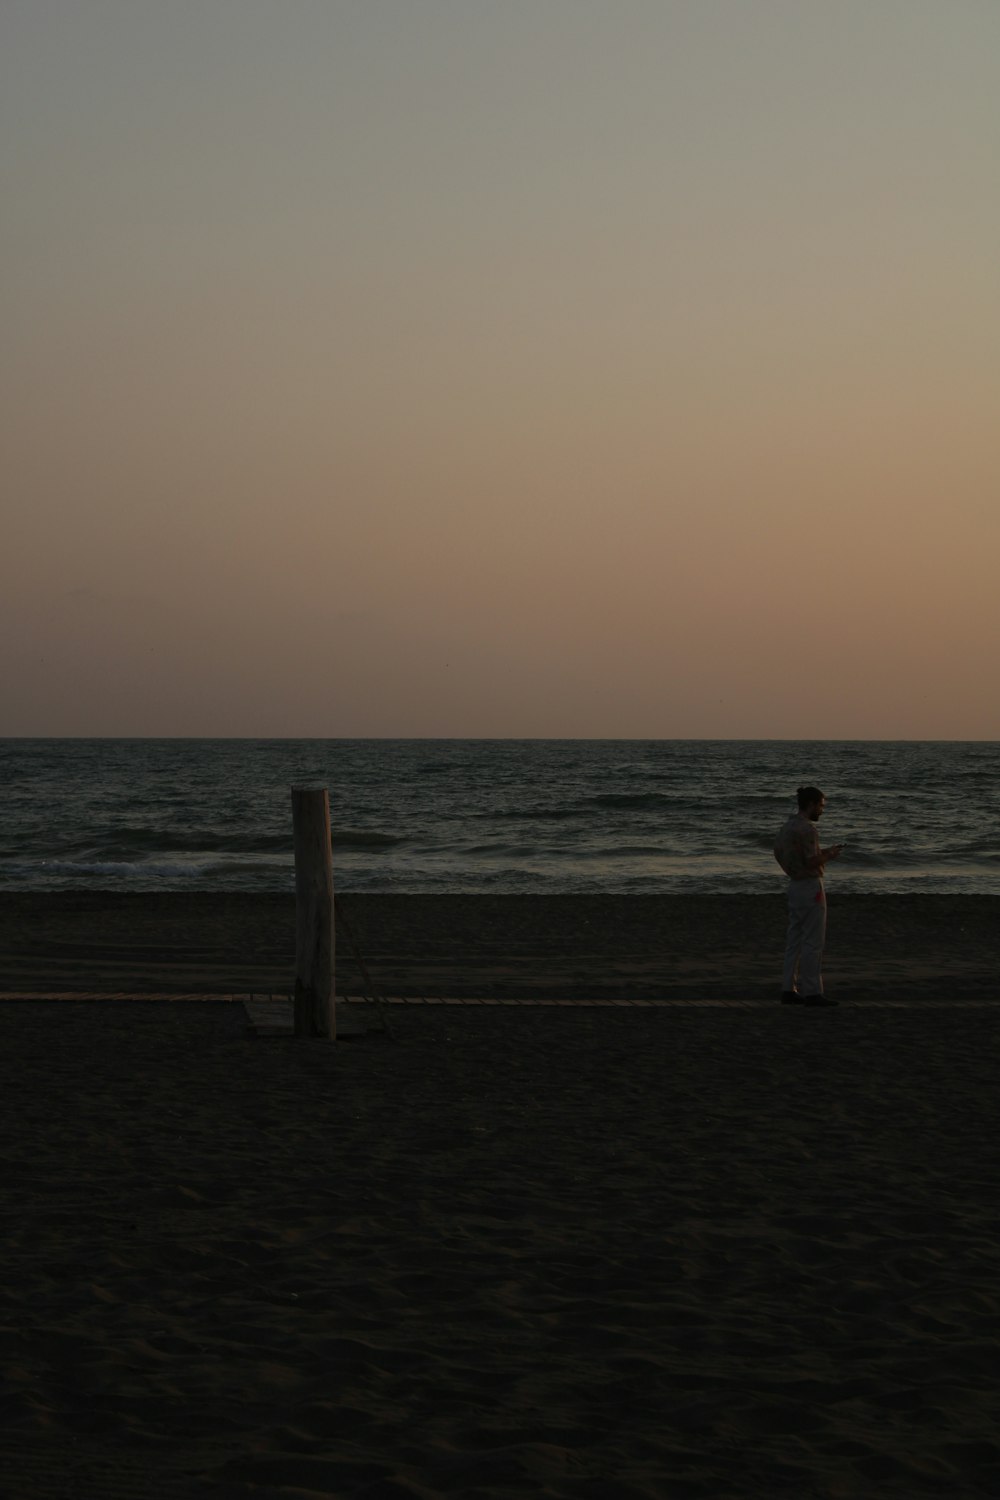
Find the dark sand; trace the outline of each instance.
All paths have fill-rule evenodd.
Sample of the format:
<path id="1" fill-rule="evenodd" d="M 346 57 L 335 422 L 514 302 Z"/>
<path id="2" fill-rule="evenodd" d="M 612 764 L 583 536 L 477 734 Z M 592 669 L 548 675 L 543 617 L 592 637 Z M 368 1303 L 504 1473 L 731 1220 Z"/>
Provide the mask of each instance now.
<path id="1" fill-rule="evenodd" d="M 732 1010 L 400 1008 L 393 1041 L 382 1033 L 343 1043 L 248 1040 L 238 1005 L 13 1003 L 0 1007 L 4 1131 L 0 1492 L 3 1496 L 146 1497 L 547 1497 L 992 1496 L 1000 1491 L 1000 1192 L 997 1069 L 1000 1010 Z"/>
<path id="2" fill-rule="evenodd" d="M 365 958 L 383 993 L 397 995 L 768 999 L 780 989 L 786 910 L 780 887 L 773 896 L 720 897 L 421 896 L 349 895 L 337 899 L 358 933 Z M 293 986 L 295 920 L 293 895 L 92 893 L 0 894 L 0 991 L 288 992 Z M 1000 999 L 1000 896 L 839 897 L 832 886 L 825 972 L 829 992 L 842 998 Z M 357 993 L 361 980 L 347 941 L 340 937 L 337 964 L 339 993 Z"/>
<path id="3" fill-rule="evenodd" d="M 831 971 L 842 994 L 890 943 L 878 982 L 942 1004 L 908 1009 L 395 1008 L 393 1031 L 340 1042 L 248 1038 L 241 1006 L 24 1001 L 0 1005 L 0 1193 L 5 1223 L 0 1282 L 0 1494 L 4 1500 L 214 1497 L 218 1500 L 581 1497 L 593 1500 L 754 1497 L 993 1496 L 1000 1492 L 1000 1127 L 997 1084 L 1000 1008 L 945 1010 L 949 997 L 990 993 L 996 905 L 927 899 L 916 919 L 904 904 L 838 903 L 831 908 Z M 572 902 L 447 904 L 375 897 L 355 903 L 375 956 L 425 992 L 429 973 L 468 991 L 467 969 L 529 990 L 598 971 L 606 982 L 665 986 L 770 986 L 781 905 L 721 903 L 639 905 L 597 901 L 574 950 Z M 286 973 L 290 903 L 218 898 L 97 901 L 4 900 L 5 989 L 122 986 L 144 976 L 146 988 L 249 988 L 248 973 Z"/>

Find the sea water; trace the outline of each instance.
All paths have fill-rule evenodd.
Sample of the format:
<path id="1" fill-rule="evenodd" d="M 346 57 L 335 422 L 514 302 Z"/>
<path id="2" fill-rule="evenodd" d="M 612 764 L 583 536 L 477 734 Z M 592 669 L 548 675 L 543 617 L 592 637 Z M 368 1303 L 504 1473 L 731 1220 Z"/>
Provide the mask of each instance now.
<path id="1" fill-rule="evenodd" d="M 845 892 L 1000 893 L 1000 745 L 990 742 L 506 740 L 0 739 L 0 889 L 231 890 L 294 890 L 290 786 L 323 784 L 330 790 L 335 885 L 344 891 L 502 893 L 768 893 L 784 884 L 771 852 L 778 827 L 794 808 L 796 786 L 815 783 L 828 797 L 820 839 L 847 843 L 842 859 L 828 869 L 828 883 Z"/>

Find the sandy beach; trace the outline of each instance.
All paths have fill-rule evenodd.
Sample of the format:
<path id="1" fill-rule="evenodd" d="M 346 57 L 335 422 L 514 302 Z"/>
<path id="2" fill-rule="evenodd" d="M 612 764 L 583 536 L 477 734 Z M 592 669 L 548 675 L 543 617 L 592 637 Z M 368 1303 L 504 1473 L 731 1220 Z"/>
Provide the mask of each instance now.
<path id="1" fill-rule="evenodd" d="M 779 991 L 787 908 L 780 886 L 773 895 L 736 897 L 343 895 L 336 899 L 354 929 L 373 977 L 385 994 L 406 995 L 616 998 L 768 999 Z M 62 892 L 47 894 L 0 892 L 0 991 L 207 992 L 289 991 L 294 970 L 294 897 L 274 894 Z M 839 896 L 832 882 L 825 973 L 829 993 L 843 999 L 1000 998 L 1000 896 Z M 362 979 L 344 934 L 338 942 L 338 992 L 358 990 Z"/>
<path id="2" fill-rule="evenodd" d="M 842 901 L 831 913 L 834 982 L 845 998 L 891 938 L 891 967 L 871 977 L 924 1003 L 908 1009 L 730 1009 L 394 1007 L 393 1028 L 336 1044 L 252 1037 L 238 1003 L 12 1001 L 0 1006 L 0 1082 L 5 1113 L 0 1495 L 20 1497 L 213 1497 L 217 1500 L 493 1497 L 980 1496 L 1000 1488 L 1000 1398 L 994 1381 L 1000 1310 L 997 1048 L 1000 1007 L 946 1009 L 949 998 L 989 1000 L 995 963 L 995 904 L 925 898 L 919 905 Z M 530 987 L 771 993 L 782 903 L 562 901 L 380 897 L 351 903 L 370 955 L 398 987 L 429 993 L 489 983 L 509 995 Z M 1 902 L 5 989 L 144 989 L 284 988 L 292 904 L 279 898 L 13 897 Z"/>
<path id="3" fill-rule="evenodd" d="M 920 1496 L 995 1495 L 1000 1478 L 1000 1403 L 994 1367 L 1000 1327 L 996 1061 L 1000 1010 L 738 1010 L 399 1008 L 394 1040 L 379 1032 L 342 1044 L 248 1039 L 240 1005 L 24 1001 L 0 1006 L 4 1103 L 3 1430 L 0 1452 L 3 1496 L 429 1497 Z"/>

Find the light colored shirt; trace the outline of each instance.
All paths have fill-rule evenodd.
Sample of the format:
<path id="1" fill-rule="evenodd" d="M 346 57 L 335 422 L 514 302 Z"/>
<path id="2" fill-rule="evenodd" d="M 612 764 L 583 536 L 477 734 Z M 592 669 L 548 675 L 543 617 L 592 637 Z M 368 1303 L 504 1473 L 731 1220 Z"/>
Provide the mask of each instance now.
<path id="1" fill-rule="evenodd" d="M 822 878 L 822 867 L 817 865 L 810 866 L 807 861 L 821 852 L 817 826 L 801 812 L 790 817 L 780 830 L 774 848 L 775 858 L 787 875 L 793 880 Z"/>

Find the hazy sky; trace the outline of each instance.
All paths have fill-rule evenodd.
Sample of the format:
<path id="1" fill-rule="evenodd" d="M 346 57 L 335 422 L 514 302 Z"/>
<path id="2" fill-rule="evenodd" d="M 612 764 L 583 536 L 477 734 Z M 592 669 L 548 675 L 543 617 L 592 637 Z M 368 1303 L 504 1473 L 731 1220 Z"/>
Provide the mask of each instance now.
<path id="1" fill-rule="evenodd" d="M 0 734 L 1000 738 L 1000 3 L 983 0 L 4 0 L 0 12 L 3 525 L 0 552 Z"/>

